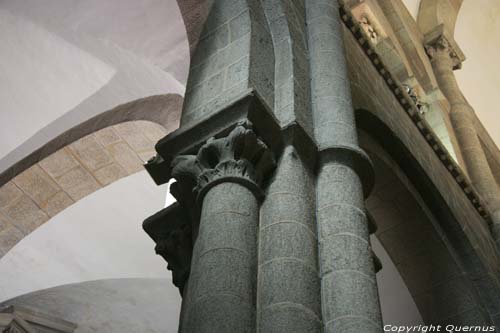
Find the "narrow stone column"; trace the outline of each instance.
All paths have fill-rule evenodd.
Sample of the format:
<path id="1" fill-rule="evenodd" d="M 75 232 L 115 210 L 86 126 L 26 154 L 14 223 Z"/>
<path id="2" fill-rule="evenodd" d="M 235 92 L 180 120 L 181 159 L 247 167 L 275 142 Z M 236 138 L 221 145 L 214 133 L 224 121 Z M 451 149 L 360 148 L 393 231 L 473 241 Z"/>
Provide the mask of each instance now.
<path id="1" fill-rule="evenodd" d="M 273 179 L 267 191 L 265 200 L 261 209 L 261 216 L 259 242 L 259 266 L 257 306 L 258 312 L 258 326 L 259 332 L 281 332 L 285 333 L 298 332 L 321 332 L 321 309 L 320 305 L 317 254 L 317 242 L 315 221 L 314 176 L 310 165 L 306 162 L 293 145 L 288 145 L 284 150 Z"/>
<path id="2" fill-rule="evenodd" d="M 201 206 L 201 217 L 198 231 L 194 246 L 187 292 L 184 300 L 182 332 L 255 332 L 255 307 L 257 268 L 257 233 L 259 214 L 259 200 L 263 196 L 259 185 L 263 175 L 269 172 L 273 164 L 271 156 L 267 148 L 250 130 L 238 125 L 226 138 L 212 139 L 201 147 L 197 155 L 185 155 L 175 158 L 172 163 L 172 175 L 181 183 L 187 178 L 195 181 L 194 191 Z"/>
<path id="3" fill-rule="evenodd" d="M 437 81 L 441 90 L 450 103 L 450 119 L 471 181 L 481 196 L 485 201 L 487 207 L 492 217 L 492 234 L 499 249 L 500 249 L 500 191 L 498 186 L 489 166 L 485 153 L 482 147 L 474 126 L 474 111 L 463 95 L 459 87 L 453 72 L 454 69 L 460 68 L 460 61 L 450 42 L 445 36 L 441 35 L 426 45 L 426 49 L 430 58 Z"/>
<path id="4" fill-rule="evenodd" d="M 368 222 L 364 206 L 364 196 L 371 187 L 373 172 L 367 155 L 359 148 L 346 65 L 341 25 L 337 1 L 331 0 L 306 1 L 311 75 L 312 105 L 316 140 L 320 151 L 319 172 L 317 178 L 317 213 L 322 315 L 325 332 L 341 333 L 346 332 L 382 332 L 382 323 L 376 279 L 369 237 Z"/>

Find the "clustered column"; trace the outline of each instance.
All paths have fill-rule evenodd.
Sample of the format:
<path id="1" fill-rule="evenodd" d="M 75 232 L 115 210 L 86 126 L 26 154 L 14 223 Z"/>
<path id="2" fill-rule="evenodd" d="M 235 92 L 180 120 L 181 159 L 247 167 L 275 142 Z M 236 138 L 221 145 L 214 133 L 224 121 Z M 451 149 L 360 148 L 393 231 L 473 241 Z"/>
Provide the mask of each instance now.
<path id="1" fill-rule="evenodd" d="M 258 332 L 321 332 L 321 318 L 316 237 L 314 185 L 314 173 L 311 167 L 311 162 L 290 143 L 285 147 L 278 166 L 266 192 L 266 197 L 261 209 L 261 215 L 259 239 L 259 269 L 257 306 L 258 312 Z"/>
<path id="2" fill-rule="evenodd" d="M 321 287 L 321 301 L 324 332 L 382 332 L 382 321 L 374 266 L 369 237 L 368 222 L 364 206 L 364 198 L 370 186 L 372 170 L 368 157 L 358 146 L 357 135 L 343 44 L 342 31 L 337 1 L 329 0 L 306 1 L 311 75 L 312 106 L 316 140 L 319 147 L 319 169 L 317 177 L 317 214 Z"/>
<path id="3" fill-rule="evenodd" d="M 227 137 L 210 140 L 200 148 L 197 155 L 181 155 L 172 161 L 172 174 L 178 181 L 195 180 L 193 190 L 197 196 L 197 201 L 201 208 L 201 215 L 197 237 L 194 244 L 190 275 L 184 299 L 181 332 L 255 332 L 255 302 L 257 271 L 257 236 L 259 213 L 259 200 L 262 196 L 260 185 L 262 176 L 273 168 L 273 159 L 265 144 L 257 138 L 252 130 L 238 125 Z"/>
<path id="4" fill-rule="evenodd" d="M 474 126 L 475 119 L 474 115 L 474 111 L 463 95 L 454 76 L 453 70 L 460 67 L 460 62 L 449 41 L 442 35 L 425 46 L 426 47 L 440 88 L 450 104 L 450 119 L 465 162 L 469 177 L 481 196 L 486 202 L 487 207 L 492 216 L 492 233 L 498 248 L 500 249 L 500 192 L 487 160 Z"/>

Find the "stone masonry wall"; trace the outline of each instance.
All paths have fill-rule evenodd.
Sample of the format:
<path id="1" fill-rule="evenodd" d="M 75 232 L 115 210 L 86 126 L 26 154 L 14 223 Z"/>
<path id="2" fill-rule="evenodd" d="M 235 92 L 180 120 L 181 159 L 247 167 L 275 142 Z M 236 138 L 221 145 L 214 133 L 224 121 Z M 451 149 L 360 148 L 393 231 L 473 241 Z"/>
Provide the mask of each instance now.
<path id="1" fill-rule="evenodd" d="M 259 1 L 253 0 L 215 0 L 206 22 L 197 47 L 192 58 L 190 72 L 185 95 L 185 102 L 181 119 L 181 126 L 189 126 L 198 120 L 204 118 L 226 106 L 251 90 L 255 90 L 272 109 L 274 102 L 274 51 L 266 19 Z"/>

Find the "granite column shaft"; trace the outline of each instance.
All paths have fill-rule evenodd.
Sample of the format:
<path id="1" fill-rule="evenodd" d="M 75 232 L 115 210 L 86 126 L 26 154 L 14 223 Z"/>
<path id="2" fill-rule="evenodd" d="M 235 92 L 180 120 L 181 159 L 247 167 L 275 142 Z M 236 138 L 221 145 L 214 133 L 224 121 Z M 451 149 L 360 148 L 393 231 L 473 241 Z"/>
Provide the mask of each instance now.
<path id="1" fill-rule="evenodd" d="M 188 288 L 188 306 L 184 332 L 255 332 L 255 317 L 256 251 L 256 236 L 258 220 L 258 203 L 254 194 L 245 187 L 239 184 L 230 182 L 223 182 L 210 189 L 206 194 L 203 203 L 198 236 L 194 246 L 190 278 Z"/>
<path id="2" fill-rule="evenodd" d="M 320 306 L 315 217 L 314 182 L 314 173 L 300 155 L 293 145 L 287 145 L 283 152 L 276 171 L 266 193 L 266 197 L 261 209 L 261 218 L 259 230 L 259 262 L 257 306 L 258 312 L 258 328 L 260 332 L 321 332 L 321 313 Z"/>
<path id="3" fill-rule="evenodd" d="M 368 223 L 364 206 L 364 194 L 370 186 L 364 174 L 372 174 L 371 165 L 367 156 L 358 146 L 357 135 L 349 85 L 338 4 L 333 0 L 306 1 L 311 74 L 312 106 L 316 140 L 320 151 L 316 190 L 316 195 L 321 291 L 322 318 L 325 332 L 382 332 L 382 321 L 375 273 L 369 238 Z"/>

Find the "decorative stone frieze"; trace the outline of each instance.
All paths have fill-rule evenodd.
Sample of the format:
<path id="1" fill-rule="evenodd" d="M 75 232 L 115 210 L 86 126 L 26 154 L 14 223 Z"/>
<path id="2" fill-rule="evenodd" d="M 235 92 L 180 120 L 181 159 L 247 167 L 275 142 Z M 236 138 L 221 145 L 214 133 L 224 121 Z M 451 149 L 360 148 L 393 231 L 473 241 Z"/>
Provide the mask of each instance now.
<path id="1" fill-rule="evenodd" d="M 340 6 L 340 13 L 342 20 L 379 73 L 383 78 L 394 96 L 431 147 L 440 160 L 457 183 L 462 189 L 467 197 L 480 215 L 490 224 L 490 216 L 484 208 L 482 200 L 479 197 L 477 191 L 471 185 L 460 168 L 455 162 L 432 130 L 424 120 L 423 116 L 417 111 L 415 106 L 410 97 L 403 89 L 397 78 L 392 75 L 387 66 L 370 43 L 366 43 L 368 38 L 358 22 L 346 6 Z M 426 39 L 432 40 L 430 33 Z M 466 58 L 462 55 L 463 60 Z"/>
<path id="2" fill-rule="evenodd" d="M 368 17 L 366 16 L 362 16 L 360 20 L 360 23 L 363 28 L 374 44 L 378 43 L 379 39 L 379 35 L 376 30 L 371 23 Z"/>
<path id="3" fill-rule="evenodd" d="M 258 198 L 263 196 L 260 186 L 264 177 L 274 168 L 275 162 L 272 154 L 265 143 L 259 139 L 253 131 L 249 122 L 239 123 L 225 138 L 210 138 L 199 150 L 197 155 L 181 155 L 173 159 L 171 164 L 172 170 L 171 175 L 180 182 L 187 178 L 196 182 L 193 190 L 200 204 L 206 191 L 222 182 L 233 182 L 241 184 L 250 189 Z"/>
<path id="4" fill-rule="evenodd" d="M 420 114 L 423 115 L 426 113 L 427 109 L 427 105 L 421 101 L 419 94 L 410 86 L 406 84 L 402 84 L 402 85 L 405 89 L 407 93 L 419 111 Z"/>

